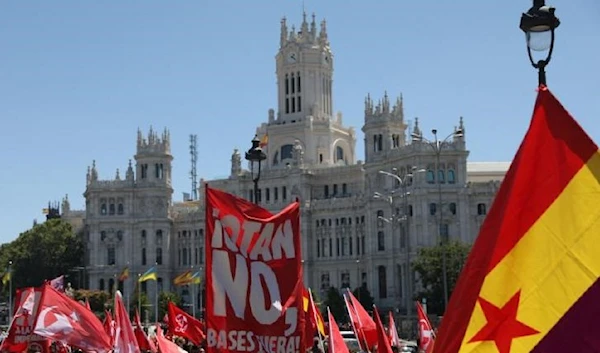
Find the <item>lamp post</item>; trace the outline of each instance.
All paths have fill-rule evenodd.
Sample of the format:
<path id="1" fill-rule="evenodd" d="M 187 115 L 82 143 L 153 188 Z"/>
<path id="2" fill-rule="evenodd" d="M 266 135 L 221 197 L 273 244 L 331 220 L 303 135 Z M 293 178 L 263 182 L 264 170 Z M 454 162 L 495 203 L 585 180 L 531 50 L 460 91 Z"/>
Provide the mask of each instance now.
<path id="1" fill-rule="evenodd" d="M 447 241 L 448 233 L 442 234 L 443 215 L 442 192 L 442 185 L 441 180 L 439 180 L 439 171 L 441 171 L 441 155 L 444 148 L 449 143 L 450 139 L 464 136 L 462 129 L 457 129 L 452 133 L 443 139 L 438 139 L 438 133 L 437 129 L 432 129 L 433 140 L 429 140 L 425 138 L 420 134 L 416 133 L 412 133 L 412 140 L 415 142 L 424 143 L 432 148 L 435 155 L 435 163 L 434 180 L 438 179 L 437 182 L 438 190 L 438 205 L 436 211 L 439 215 L 438 222 L 438 238 L 442 247 L 442 275 L 443 287 L 444 313 L 447 307 L 449 296 L 448 282 L 446 245 Z M 435 177 L 436 173 L 438 177 Z"/>
<path id="2" fill-rule="evenodd" d="M 245 159 L 249 161 L 251 169 L 251 174 L 254 185 L 254 202 L 259 205 L 259 194 L 258 183 L 260 179 L 262 161 L 264 161 L 267 157 L 260 146 L 260 141 L 256 134 L 251 142 L 252 144 L 251 148 L 245 153 Z M 257 166 L 255 171 L 255 162 Z"/>
<path id="3" fill-rule="evenodd" d="M 374 198 L 384 200 L 389 203 L 391 212 L 390 218 L 378 217 L 382 220 L 392 225 L 392 254 L 395 260 L 396 249 L 394 247 L 394 232 L 397 222 L 403 222 L 404 229 L 406 256 L 406 269 L 407 273 L 405 277 L 406 299 L 407 316 L 410 315 L 411 308 L 412 284 L 410 251 L 411 252 L 410 244 L 408 198 L 410 194 L 407 190 L 408 185 L 416 172 L 422 172 L 425 170 L 418 170 L 414 166 L 411 172 L 401 177 L 396 174 L 381 170 L 379 173 L 392 178 L 397 181 L 400 187 L 401 193 L 396 193 L 396 190 L 392 190 L 389 194 L 385 195 L 375 191 Z M 401 217 L 395 211 L 395 199 L 400 196 L 403 201 L 403 213 Z M 394 283 L 397 288 L 396 279 L 394 275 Z M 397 172 L 397 168 L 393 168 L 393 171 Z M 394 268 L 396 265 L 394 260 Z"/>
<path id="4" fill-rule="evenodd" d="M 545 0 L 533 0 L 533 6 L 527 12 L 522 14 L 519 27 L 525 33 L 527 45 L 528 55 L 531 65 L 538 70 L 538 81 L 539 85 L 546 85 L 546 78 L 545 67 L 549 64 L 554 47 L 555 33 L 555 29 L 560 25 L 560 21 L 555 15 L 555 8 L 550 6 L 545 6 Z M 534 59 L 532 51 L 541 52 L 547 52 L 545 58 L 538 60 Z"/>
<path id="5" fill-rule="evenodd" d="M 357 281 L 358 285 L 357 290 L 358 301 L 360 302 L 361 293 L 361 289 L 362 285 L 360 275 L 360 259 L 357 259 L 356 261 L 357 277 Z"/>

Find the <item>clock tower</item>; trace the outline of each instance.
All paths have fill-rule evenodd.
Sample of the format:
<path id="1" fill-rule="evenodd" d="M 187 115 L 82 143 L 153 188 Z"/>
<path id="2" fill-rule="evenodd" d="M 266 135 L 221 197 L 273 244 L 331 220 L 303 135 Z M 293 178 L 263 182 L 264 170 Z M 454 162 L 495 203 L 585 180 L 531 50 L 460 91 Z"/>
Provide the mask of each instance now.
<path id="1" fill-rule="evenodd" d="M 326 21 L 321 21 L 319 31 L 313 13 L 310 25 L 307 21 L 305 12 L 299 32 L 293 25 L 289 31 L 285 17 L 281 22 L 280 47 L 276 57 L 276 69 L 278 92 L 278 120 L 282 123 L 298 120 L 308 115 L 318 118 L 333 118 L 332 91 L 333 57 L 329 44 L 326 27 Z"/>

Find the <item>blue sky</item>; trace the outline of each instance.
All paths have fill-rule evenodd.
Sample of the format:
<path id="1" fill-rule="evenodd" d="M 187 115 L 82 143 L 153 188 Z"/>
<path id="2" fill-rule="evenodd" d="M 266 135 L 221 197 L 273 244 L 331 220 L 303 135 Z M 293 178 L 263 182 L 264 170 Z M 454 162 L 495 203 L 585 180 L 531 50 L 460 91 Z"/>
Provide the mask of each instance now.
<path id="1" fill-rule="evenodd" d="M 230 155 L 234 147 L 247 148 L 256 126 L 267 119 L 267 111 L 276 105 L 274 56 L 278 50 L 280 19 L 286 15 L 289 24 L 301 24 L 302 0 L 172 1 L 145 0 L 115 1 L 38 1 L 4 0 L 0 2 L 0 116 L 2 127 L 0 142 L 4 169 L 0 176 L 1 224 L 0 243 L 12 240 L 31 226 L 34 219 L 42 220 L 41 210 L 49 200 L 59 200 L 68 193 L 73 208 L 82 208 L 86 169 L 95 158 L 101 179 L 113 178 L 118 167 L 123 173 L 135 150 L 137 128 L 170 128 L 172 141 L 175 200 L 190 190 L 188 134 L 198 134 L 198 175 L 208 179 L 228 175 Z M 461 115 L 465 119 L 468 147 L 473 161 L 504 161 L 512 158 L 528 126 L 536 93 L 537 73 L 528 64 L 523 33 L 518 28 L 520 14 L 531 6 L 531 1 L 504 0 L 414 1 L 330 1 L 304 0 L 305 11 L 327 19 L 329 36 L 335 57 L 334 109 L 344 113 L 344 122 L 360 130 L 363 120 L 363 104 L 366 93 L 380 98 L 386 89 L 392 98 L 403 92 L 406 118 L 418 117 L 425 132 L 435 127 L 442 133 L 450 132 Z M 597 85 L 600 75 L 595 63 L 600 55 L 600 3 L 596 0 L 554 0 L 562 24 L 557 31 L 555 54 L 548 70 L 548 85 L 594 139 L 600 138 L 600 100 Z M 358 155 L 363 157 L 362 133 L 357 144 Z"/>

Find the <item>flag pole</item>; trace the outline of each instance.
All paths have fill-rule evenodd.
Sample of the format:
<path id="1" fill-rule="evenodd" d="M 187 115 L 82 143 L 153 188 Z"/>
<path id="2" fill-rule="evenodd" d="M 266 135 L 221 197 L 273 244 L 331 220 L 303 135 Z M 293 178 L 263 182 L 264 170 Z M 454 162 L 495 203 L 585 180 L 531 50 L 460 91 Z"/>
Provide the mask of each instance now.
<path id="1" fill-rule="evenodd" d="M 197 299 L 195 293 L 195 283 L 193 280 L 191 284 L 192 298 L 192 315 L 195 319 L 196 317 L 196 301 Z"/>
<path id="2" fill-rule="evenodd" d="M 130 292 L 131 291 L 127 290 L 127 280 L 128 280 L 130 276 L 128 275 L 130 274 L 129 269 L 129 262 L 127 262 L 127 266 L 126 269 L 127 273 L 127 277 L 123 279 L 123 291 L 124 291 L 126 295 L 127 307 L 127 312 L 129 316 L 130 314 Z"/>
<path id="3" fill-rule="evenodd" d="M 159 322 L 158 313 L 158 292 L 159 290 L 158 285 L 158 281 L 157 274 L 156 274 L 154 279 L 156 283 L 155 302 L 155 319 L 157 324 Z M 158 265 L 158 263 L 155 263 L 155 269 Z M 155 270 L 155 274 L 156 272 L 156 270 Z"/>
<path id="4" fill-rule="evenodd" d="M 139 280 L 141 276 L 141 273 L 138 273 L 138 281 L 136 285 L 137 285 L 138 301 L 138 311 L 139 315 L 143 317 L 143 314 L 141 310 L 141 286 Z"/>
<path id="5" fill-rule="evenodd" d="M 12 301 L 13 303 L 12 286 L 12 261 L 13 260 L 9 261 L 8 273 L 9 279 L 9 315 L 8 319 L 9 323 L 11 322 L 13 314 L 13 308 Z"/>

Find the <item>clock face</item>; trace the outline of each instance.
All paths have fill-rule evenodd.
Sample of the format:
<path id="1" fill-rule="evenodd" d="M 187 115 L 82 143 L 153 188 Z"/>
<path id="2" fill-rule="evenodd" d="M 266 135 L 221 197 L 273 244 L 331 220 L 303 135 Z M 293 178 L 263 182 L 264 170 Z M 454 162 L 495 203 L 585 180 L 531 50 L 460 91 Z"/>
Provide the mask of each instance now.
<path id="1" fill-rule="evenodd" d="M 297 61 L 297 54 L 294 52 L 289 52 L 287 58 L 288 63 L 296 63 Z"/>

